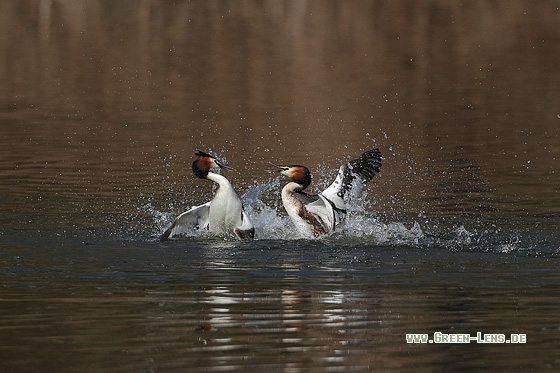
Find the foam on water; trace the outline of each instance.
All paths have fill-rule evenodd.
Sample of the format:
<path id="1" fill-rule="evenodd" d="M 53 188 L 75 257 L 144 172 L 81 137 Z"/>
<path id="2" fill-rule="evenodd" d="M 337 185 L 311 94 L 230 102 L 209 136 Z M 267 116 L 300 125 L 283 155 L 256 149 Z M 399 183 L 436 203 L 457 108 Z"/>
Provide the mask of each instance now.
<path id="1" fill-rule="evenodd" d="M 368 198 L 354 198 L 350 204 L 345 222 L 334 232 L 318 239 L 340 241 L 355 240 L 375 244 L 404 245 L 415 245 L 425 236 L 418 222 L 413 222 L 408 226 L 402 222 L 383 222 L 374 214 L 367 212 Z M 285 211 L 281 201 L 281 178 L 276 178 L 266 183 L 256 183 L 248 187 L 246 192 L 241 196 L 245 211 L 254 223 L 257 240 L 295 240 L 300 239 L 291 220 Z M 149 203 L 139 208 L 140 213 L 151 215 L 155 226 L 153 236 L 156 237 L 175 219 L 176 213 L 158 211 Z M 199 237 L 207 233 L 194 230 L 183 236 L 190 237 Z"/>
<path id="2" fill-rule="evenodd" d="M 534 254 L 543 252 L 534 248 L 547 248 L 545 252 L 558 253 L 560 248 L 556 247 L 554 241 L 540 236 L 512 230 L 506 226 L 497 227 L 486 217 L 479 216 L 439 215 L 427 217 L 424 212 L 413 214 L 402 214 L 397 211 L 384 211 L 377 203 L 374 193 L 371 188 L 364 188 L 359 196 L 355 196 L 349 201 L 347 217 L 336 231 L 316 239 L 321 242 L 344 245 L 375 246 L 399 246 L 419 248 L 440 248 L 450 251 L 477 251 L 484 252 Z M 291 220 L 284 209 L 281 199 L 281 190 L 286 181 L 281 177 L 275 177 L 266 182 L 250 184 L 241 198 L 245 209 L 255 227 L 255 239 L 259 241 L 270 240 L 281 240 L 292 241 L 300 239 Z M 156 208 L 155 199 L 149 198 L 137 210 L 138 217 L 130 217 L 130 220 L 145 220 L 140 229 L 152 239 L 156 239 L 181 211 L 177 211 L 175 198 L 170 196 L 165 198 L 163 207 Z M 322 175 L 310 188 L 310 193 L 315 193 L 327 187 L 334 174 L 330 174 L 331 170 L 317 164 L 318 174 Z M 206 231 L 193 231 L 182 236 L 187 239 L 192 238 L 199 239 L 209 236 Z M 224 237 L 225 242 L 233 239 Z"/>

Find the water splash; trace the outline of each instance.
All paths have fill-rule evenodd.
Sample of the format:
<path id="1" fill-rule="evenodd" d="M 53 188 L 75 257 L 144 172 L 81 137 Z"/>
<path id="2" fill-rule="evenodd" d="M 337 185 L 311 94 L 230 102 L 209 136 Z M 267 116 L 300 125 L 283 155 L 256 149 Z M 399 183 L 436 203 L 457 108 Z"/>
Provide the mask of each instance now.
<path id="1" fill-rule="evenodd" d="M 269 182 L 248 186 L 246 193 L 241 198 L 246 212 L 253 222 L 256 231 L 255 235 L 257 239 L 289 239 L 292 235 L 293 229 L 291 225 L 291 221 L 287 215 L 280 212 L 283 208 L 281 202 L 280 189 L 280 176 Z M 271 194 L 270 198 L 265 198 L 265 194 Z"/>
<path id="2" fill-rule="evenodd" d="M 368 198 L 352 199 L 345 221 L 333 232 L 314 240 L 304 240 L 308 246 L 314 242 L 330 245 L 377 247 L 407 247 L 417 249 L 429 249 L 438 248 L 451 252 L 469 251 L 541 256 L 560 252 L 556 241 L 550 242 L 539 237 L 532 237 L 502 229 L 466 228 L 471 226 L 476 227 L 475 223 L 466 220 L 464 224 L 451 225 L 444 217 L 408 216 L 395 217 L 391 212 L 386 214 L 371 211 L 372 202 Z M 244 204 L 246 213 L 250 216 L 255 226 L 255 242 L 278 241 L 301 241 L 298 235 L 294 235 L 295 227 L 285 211 L 281 201 L 281 179 L 277 178 L 265 183 L 250 185 L 241 198 Z M 149 237 L 156 240 L 176 216 L 177 212 L 159 211 L 150 202 L 138 208 L 138 218 L 142 220 L 149 218 L 148 226 L 132 228 L 131 234 L 137 237 Z M 184 239 L 200 239 L 209 240 L 215 245 L 230 243 L 236 245 L 238 241 L 231 238 L 224 239 L 211 236 L 205 231 L 194 230 L 183 236 Z M 543 251 L 535 248 L 548 248 Z"/>
<path id="3" fill-rule="evenodd" d="M 484 227 L 484 222 L 470 220 L 466 217 L 458 221 L 458 217 L 453 218 L 454 223 L 450 225 L 450 220 L 444 216 L 427 217 L 425 213 L 414 215 L 399 215 L 392 211 L 380 212 L 375 199 L 368 196 L 368 191 L 364 190 L 361 195 L 350 200 L 346 219 L 335 231 L 319 238 L 320 242 L 339 245 L 400 246 L 415 248 L 430 248 L 437 247 L 451 251 L 473 251 L 522 254 L 533 253 L 532 248 L 536 243 L 526 239 L 524 235 L 501 229 Z M 255 236 L 257 241 L 274 240 L 288 241 L 299 240 L 299 236 L 294 235 L 295 229 L 281 202 L 281 190 L 284 183 L 280 176 L 266 182 L 249 185 L 246 191 L 241 197 L 245 211 L 252 220 L 255 227 Z M 161 207 L 163 211 L 155 207 L 152 200 L 148 199 L 145 204 L 138 208 L 136 219 L 143 222 L 144 236 L 148 234 L 153 239 L 158 237 L 169 225 L 180 211 L 174 211 L 174 203 L 169 203 Z M 194 231 L 185 235 L 188 238 L 201 238 L 207 235 L 207 231 Z"/>
<path id="4" fill-rule="evenodd" d="M 401 222 L 395 222 L 385 223 L 380 221 L 378 217 L 366 211 L 371 204 L 364 191 L 361 198 L 352 198 L 349 202 L 347 219 L 336 231 L 321 238 L 323 240 L 332 240 L 336 241 L 353 240 L 363 241 L 369 243 L 399 245 L 407 244 L 415 245 L 425 236 L 419 224 L 415 221 L 409 229 Z M 256 240 L 295 240 L 301 238 L 294 233 L 293 223 L 285 211 L 281 201 L 281 176 L 267 182 L 250 185 L 241 197 L 245 211 L 254 223 Z M 139 213 L 151 215 L 155 228 L 154 237 L 158 236 L 173 221 L 175 214 L 158 210 L 150 203 L 149 203 L 139 208 Z M 189 237 L 198 237 L 206 232 L 194 231 L 185 236 Z"/>

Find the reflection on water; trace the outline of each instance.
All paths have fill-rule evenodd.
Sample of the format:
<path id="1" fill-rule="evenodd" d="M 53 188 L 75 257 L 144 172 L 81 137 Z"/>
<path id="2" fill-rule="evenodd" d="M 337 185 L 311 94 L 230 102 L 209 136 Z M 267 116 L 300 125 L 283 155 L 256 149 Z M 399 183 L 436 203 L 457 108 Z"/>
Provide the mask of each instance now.
<path id="1" fill-rule="evenodd" d="M 165 245 L 155 243 L 144 248 L 83 246 L 50 249 L 50 254 L 8 251 L 14 257 L 5 261 L 0 329 L 3 335 L 0 351 L 3 367 L 15 372 L 21 368 L 119 371 L 123 370 L 260 371 L 267 369 L 295 371 L 417 369 L 422 367 L 497 370 L 532 367 L 536 369 L 556 366 L 558 362 L 549 352 L 558 349 L 557 299 L 554 293 L 560 281 L 556 264 L 523 256 L 506 258 L 498 254 L 479 255 L 392 248 L 346 248 L 326 243 L 308 247 L 276 241 L 231 244 L 224 248 L 218 243 L 192 241 Z M 436 345 L 406 344 L 405 333 L 453 333 L 527 333 L 527 343 L 523 345 Z M 43 261 L 42 267 L 33 266 L 35 256 Z"/>
<path id="2" fill-rule="evenodd" d="M 272 371 L 475 370 L 558 370 L 558 268 L 560 208 L 559 152 L 560 12 L 557 1 L 491 3 L 448 1 L 298 1 L 112 2 L 29 0 L 0 2 L 0 294 L 0 367 L 7 371 Z M 266 162 L 307 164 L 313 174 L 312 190 L 319 191 L 331 182 L 341 161 L 377 146 L 385 156 L 382 172 L 368 185 L 343 229 L 320 241 L 290 240 L 291 226 L 279 202 L 282 181 L 265 173 Z M 212 185 L 191 175 L 190 164 L 196 149 L 217 153 L 239 172 L 227 175 L 240 193 L 257 228 L 257 240 L 246 244 L 193 234 L 164 244 L 153 242 L 171 217 L 212 197 Z M 525 345 L 408 345 L 405 333 L 527 333 Z"/>

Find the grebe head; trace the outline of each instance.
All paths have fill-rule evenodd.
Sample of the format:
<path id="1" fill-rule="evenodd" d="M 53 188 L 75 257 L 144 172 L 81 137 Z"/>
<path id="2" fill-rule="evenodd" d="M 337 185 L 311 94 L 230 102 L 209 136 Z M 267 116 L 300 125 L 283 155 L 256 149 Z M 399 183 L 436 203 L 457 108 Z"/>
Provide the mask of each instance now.
<path id="1" fill-rule="evenodd" d="M 232 171 L 236 171 L 234 169 L 224 164 L 215 158 L 215 157 L 201 151 L 197 151 L 195 154 L 198 158 L 192 163 L 192 168 L 195 175 L 201 178 L 206 178 L 210 169 L 213 168 L 221 168 Z"/>
<path id="2" fill-rule="evenodd" d="M 271 163 L 270 164 L 276 168 L 272 170 L 267 170 L 267 172 L 278 172 L 292 180 L 294 182 L 303 186 L 304 190 L 311 182 L 311 174 L 308 168 L 304 166 L 298 165 L 294 165 L 282 166 Z"/>

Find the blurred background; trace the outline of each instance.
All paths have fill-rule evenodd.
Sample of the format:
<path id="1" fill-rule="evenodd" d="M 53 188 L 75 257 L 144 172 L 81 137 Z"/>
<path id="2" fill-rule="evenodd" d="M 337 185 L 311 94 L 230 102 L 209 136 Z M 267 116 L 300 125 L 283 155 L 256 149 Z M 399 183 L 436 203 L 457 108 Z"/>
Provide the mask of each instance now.
<path id="1" fill-rule="evenodd" d="M 558 368 L 560 215 L 560 1 L 355 0 L 351 1 L 310 0 L 162 1 L 149 0 L 1 0 L 0 11 L 0 371 L 68 371 L 242 371 L 246 372 L 385 371 L 537 371 Z M 269 162 L 306 165 L 313 174 L 312 193 L 328 186 L 342 163 L 375 146 L 384 156 L 382 170 L 365 189 L 362 206 L 337 233 L 319 240 L 291 240 L 293 228 L 280 202 L 281 179 L 265 172 Z M 244 200 L 258 231 L 253 243 L 194 236 L 161 243 L 155 240 L 176 213 L 210 200 L 214 187 L 192 175 L 191 164 L 198 149 L 215 154 L 238 171 L 226 174 Z M 438 333 L 526 333 L 526 344 L 406 344 L 406 333 Z"/>
<path id="2" fill-rule="evenodd" d="M 190 167 L 196 149 L 214 152 L 239 171 L 228 175 L 241 195 L 249 185 L 270 182 L 271 176 L 264 172 L 268 162 L 308 165 L 314 176 L 313 192 L 330 183 L 340 163 L 372 147 L 380 147 L 385 159 L 382 171 L 367 189 L 372 210 L 396 213 L 457 214 L 557 217 L 560 212 L 559 172 L 560 138 L 560 2 L 553 0 L 527 1 L 349 1 L 109 1 L 19 0 L 0 3 L 0 197 L 6 213 L 61 211 L 64 224 L 87 215 L 88 224 L 147 203 L 159 210 L 176 212 L 210 198 L 211 187 L 193 176 Z M 4 215 L 5 225 L 19 217 Z"/>

